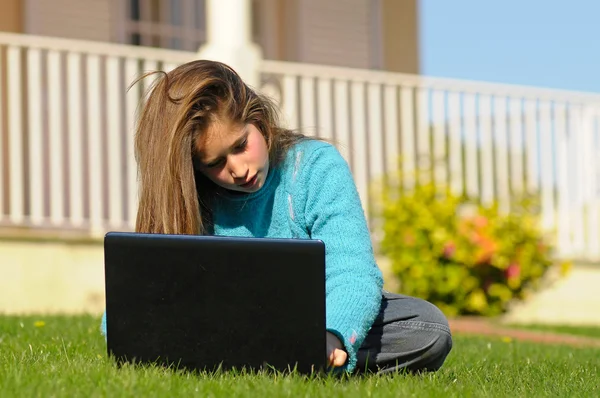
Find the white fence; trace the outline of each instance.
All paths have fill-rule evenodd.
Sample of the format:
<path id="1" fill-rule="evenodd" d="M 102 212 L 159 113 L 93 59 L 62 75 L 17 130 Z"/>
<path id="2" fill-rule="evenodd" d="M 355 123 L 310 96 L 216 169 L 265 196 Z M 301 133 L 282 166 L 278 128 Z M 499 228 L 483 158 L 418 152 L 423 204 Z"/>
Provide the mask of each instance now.
<path id="1" fill-rule="evenodd" d="M 431 171 L 436 182 L 451 187 L 455 193 L 464 193 L 488 203 L 496 199 L 504 210 L 510 210 L 511 199 L 523 193 L 538 195 L 542 206 L 542 224 L 547 231 L 555 234 L 560 255 L 596 260 L 600 257 L 600 220 L 598 216 L 600 193 L 599 135 L 600 131 L 600 95 L 494 84 L 431 78 L 402 74 L 265 61 L 263 69 L 269 89 L 279 101 L 291 124 L 338 142 L 351 165 L 365 208 L 369 206 L 369 186 L 383 175 L 397 172 L 399 157 L 402 162 L 402 178 L 407 189 L 413 184 L 416 170 Z"/>
<path id="2" fill-rule="evenodd" d="M 141 86 L 127 92 L 128 85 L 143 72 L 160 69 L 167 70 L 192 59 L 195 54 L 145 48 L 8 34 L 0 35 L 0 163 L 0 223 L 4 225 L 33 227 L 82 229 L 99 235 L 108 230 L 131 229 L 134 223 L 137 200 L 136 168 L 132 149 L 135 112 L 141 96 Z M 144 85 L 151 84 L 148 78 Z"/>
<path id="3" fill-rule="evenodd" d="M 488 202 L 497 199 L 508 211 L 512 194 L 526 191 L 541 195 L 544 228 L 555 232 L 561 254 L 594 260 L 600 258 L 599 163 L 600 95 L 486 84 L 371 71 L 269 61 L 262 62 L 263 90 L 278 99 L 290 127 L 335 140 L 351 166 L 367 212 L 371 204 L 368 193 L 370 184 L 390 172 L 397 172 L 400 156 L 405 184 L 409 187 L 415 170 L 432 170 L 435 180 Z M 142 86 L 126 92 L 130 82 L 143 71 L 172 68 L 194 58 L 196 54 L 96 43 L 7 34 L 0 35 L 0 226 L 79 229 L 92 234 L 132 228 L 136 206 L 136 171 L 132 151 L 132 128 Z"/>

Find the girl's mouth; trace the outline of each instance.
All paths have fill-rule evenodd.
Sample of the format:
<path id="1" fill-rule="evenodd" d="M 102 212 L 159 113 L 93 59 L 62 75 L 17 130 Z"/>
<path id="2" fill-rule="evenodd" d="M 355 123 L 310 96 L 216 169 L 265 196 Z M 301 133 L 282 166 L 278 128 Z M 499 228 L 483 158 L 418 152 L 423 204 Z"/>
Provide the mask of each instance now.
<path id="1" fill-rule="evenodd" d="M 251 180 L 246 183 L 239 185 L 240 187 L 245 188 L 249 188 L 253 187 L 257 180 L 258 173 L 256 173 L 252 178 Z"/>

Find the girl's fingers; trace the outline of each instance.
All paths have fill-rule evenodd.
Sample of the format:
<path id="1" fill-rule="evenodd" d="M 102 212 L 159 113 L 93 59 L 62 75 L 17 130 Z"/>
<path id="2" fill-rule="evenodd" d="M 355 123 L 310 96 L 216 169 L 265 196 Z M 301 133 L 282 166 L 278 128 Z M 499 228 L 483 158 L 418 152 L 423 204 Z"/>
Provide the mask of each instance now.
<path id="1" fill-rule="evenodd" d="M 344 350 L 338 349 L 334 349 L 330 355 L 330 366 L 337 367 L 339 367 L 343 366 L 346 362 L 347 358 L 347 354 Z"/>

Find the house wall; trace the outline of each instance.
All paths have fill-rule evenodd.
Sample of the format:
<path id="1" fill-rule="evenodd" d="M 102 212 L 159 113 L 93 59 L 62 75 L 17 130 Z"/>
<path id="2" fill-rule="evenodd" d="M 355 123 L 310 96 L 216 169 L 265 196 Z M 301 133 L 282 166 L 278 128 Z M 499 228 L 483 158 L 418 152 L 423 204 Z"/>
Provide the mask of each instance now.
<path id="1" fill-rule="evenodd" d="M 371 36 L 374 28 L 371 13 L 372 9 L 370 0 L 303 0 L 297 2 L 298 34 L 297 61 L 311 63 L 353 67 L 360 68 L 372 68 L 374 60 L 371 56 Z"/>
<path id="2" fill-rule="evenodd" d="M 0 31 L 17 33 L 21 33 L 23 28 L 23 17 L 22 6 L 23 0 L 2 0 L 0 15 Z"/>
<path id="3" fill-rule="evenodd" d="M 279 60 L 352 67 L 381 69 L 409 73 L 419 73 L 417 0 L 253 0 L 256 14 L 254 18 L 255 38 L 262 47 L 265 58 Z M 122 28 L 126 2 L 111 0 L 4 0 L 0 17 L 0 31 L 23 32 L 29 34 L 111 42 L 123 42 Z"/>
<path id="4" fill-rule="evenodd" d="M 270 49 L 274 47 L 261 42 L 267 58 L 281 60 L 372 69 L 379 69 L 397 72 L 419 74 L 418 0 L 259 0 L 259 6 L 271 14 L 261 14 L 262 21 L 270 21 L 279 14 L 279 26 L 277 34 L 279 41 L 278 53 Z M 272 12 L 277 4 L 277 12 Z"/>
<path id="5" fill-rule="evenodd" d="M 252 9 L 253 15 L 252 26 L 253 38 L 256 43 L 261 43 L 262 51 L 265 58 L 276 60 L 280 59 L 280 53 L 279 45 L 281 41 L 279 33 L 281 29 L 278 23 L 273 23 L 267 24 L 263 23 L 264 20 L 275 21 L 279 22 L 283 7 L 283 2 L 280 0 L 252 0 Z"/>
<path id="6" fill-rule="evenodd" d="M 420 70 L 419 53 L 419 36 L 418 9 L 417 0 L 381 0 L 382 41 L 383 45 L 383 69 L 385 70 L 404 73 L 419 74 Z"/>
<path id="7" fill-rule="evenodd" d="M 114 3 L 110 0 L 23 0 L 25 7 L 25 21 L 24 32 L 30 34 L 88 40 L 93 40 L 110 42 L 114 40 L 116 33 L 112 23 Z"/>

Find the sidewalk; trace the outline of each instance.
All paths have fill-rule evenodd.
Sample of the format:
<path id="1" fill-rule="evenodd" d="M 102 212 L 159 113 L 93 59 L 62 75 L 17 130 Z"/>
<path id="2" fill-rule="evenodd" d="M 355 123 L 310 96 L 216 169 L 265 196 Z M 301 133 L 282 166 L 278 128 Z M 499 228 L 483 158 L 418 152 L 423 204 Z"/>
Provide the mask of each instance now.
<path id="1" fill-rule="evenodd" d="M 459 318 L 450 320 L 450 328 L 453 333 L 461 334 L 480 335 L 486 336 L 507 337 L 516 340 L 527 341 L 548 344 L 560 344 L 584 347 L 600 347 L 600 339 L 588 337 L 571 335 L 540 331 L 524 330 L 503 326 L 484 318 L 472 317 L 474 318 Z"/>

